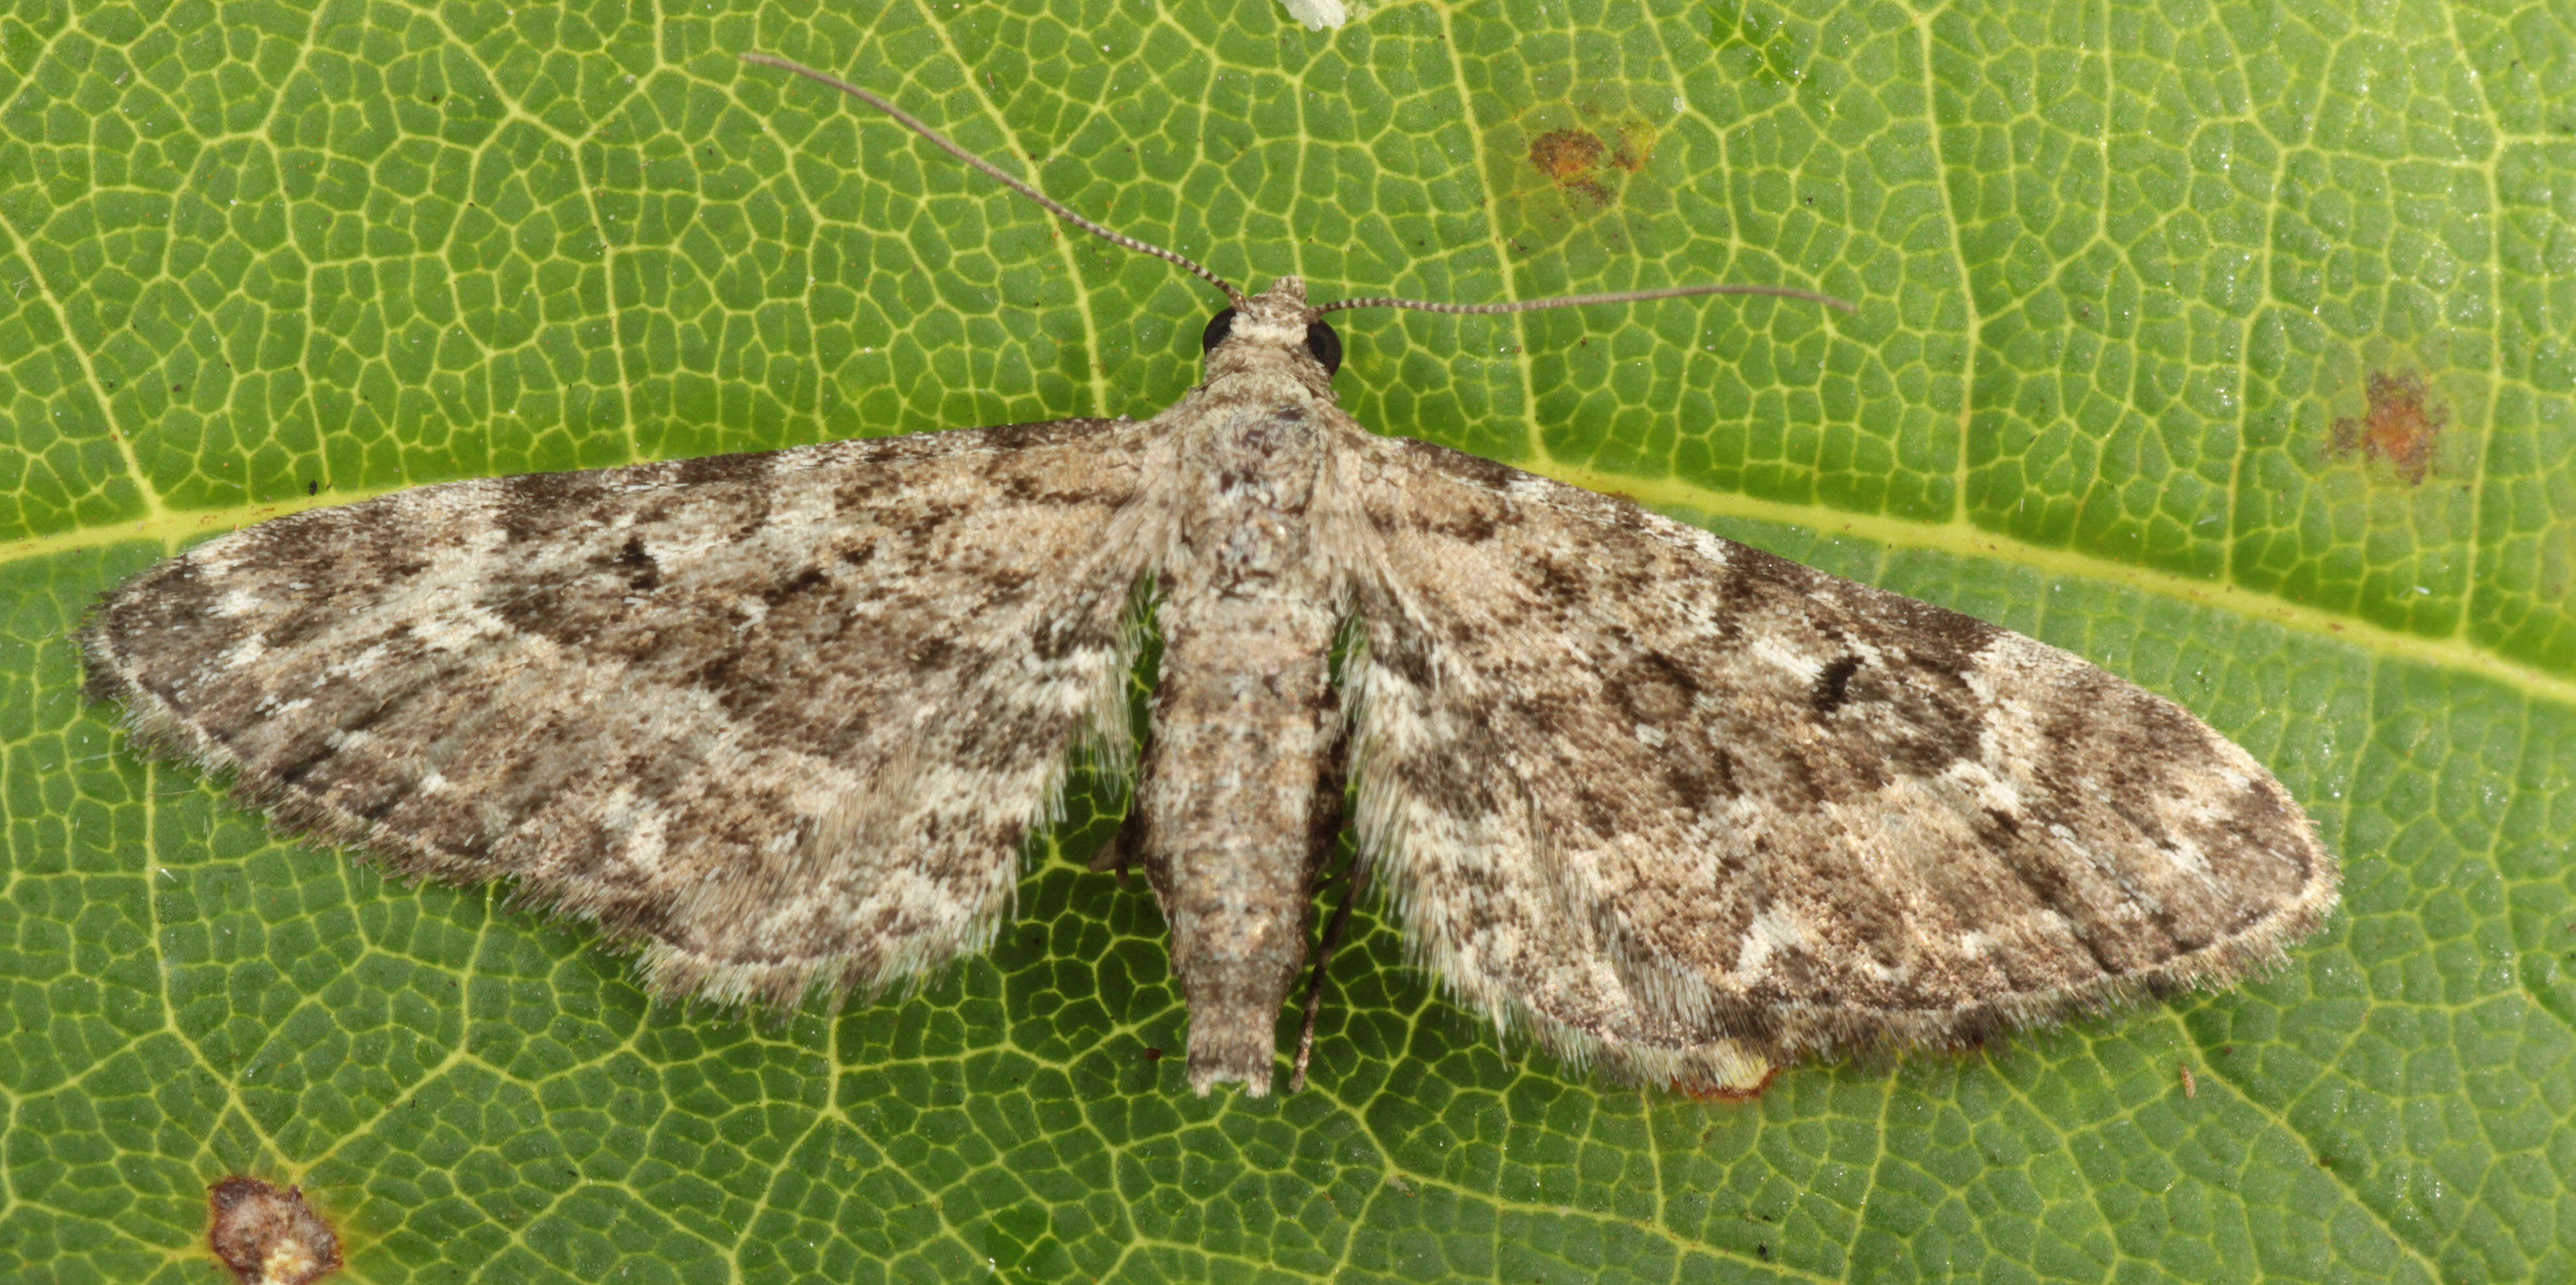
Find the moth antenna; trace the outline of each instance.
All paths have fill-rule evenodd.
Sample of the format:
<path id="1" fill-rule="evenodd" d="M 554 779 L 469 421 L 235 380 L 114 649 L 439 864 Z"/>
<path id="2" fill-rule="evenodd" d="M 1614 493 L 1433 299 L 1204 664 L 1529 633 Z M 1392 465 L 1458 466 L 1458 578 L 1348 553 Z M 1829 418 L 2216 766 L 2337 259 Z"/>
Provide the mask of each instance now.
<path id="1" fill-rule="evenodd" d="M 1857 305 L 1833 296 L 1792 287 L 1739 284 L 1708 284 L 1558 297 L 1549 299 L 1480 304 L 1459 304 L 1391 297 L 1368 297 L 1343 300 L 1316 308 L 1317 314 L 1364 307 L 1391 307 L 1450 314 L 1499 314 L 1596 304 L 1629 303 L 1682 297 L 1725 294 L 1775 296 L 1809 302 L 1857 314 Z"/>
<path id="2" fill-rule="evenodd" d="M 745 52 L 738 56 L 744 62 L 781 69 L 838 90 L 864 102 L 969 165 L 1027 197 L 1052 214 L 1118 246 L 1168 261 L 1217 286 L 1237 308 L 1246 305 L 1249 300 L 1234 286 L 1204 266 L 1180 254 L 1112 230 L 1077 213 L 985 159 L 969 151 L 884 98 L 837 77 L 779 56 L 758 52 Z"/>

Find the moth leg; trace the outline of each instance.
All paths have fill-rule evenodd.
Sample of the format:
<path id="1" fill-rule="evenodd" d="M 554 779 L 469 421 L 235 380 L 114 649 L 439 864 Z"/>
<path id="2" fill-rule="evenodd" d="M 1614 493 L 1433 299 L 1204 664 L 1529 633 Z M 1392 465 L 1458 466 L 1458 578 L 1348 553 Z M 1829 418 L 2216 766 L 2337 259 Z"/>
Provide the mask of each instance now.
<path id="1" fill-rule="evenodd" d="M 1287 1092 L 1294 1093 L 1305 1088 L 1327 968 L 1345 930 L 1354 904 L 1367 884 L 1369 869 L 1355 859 L 1345 875 L 1350 881 L 1342 900 L 1332 917 L 1319 944 L 1304 1002 L 1300 1036 Z"/>
<path id="2" fill-rule="evenodd" d="M 1337 877 L 1350 881 L 1319 942 L 1304 999 L 1300 1035 L 1287 1091 L 1292 1094 L 1303 1089 L 1307 1080 L 1326 969 L 1348 922 L 1354 904 L 1367 882 L 1368 870 L 1356 853 Z M 1345 722 L 1324 761 L 1310 835 L 1309 870 L 1322 870 L 1337 843 L 1346 820 L 1349 728 Z"/>
<path id="3" fill-rule="evenodd" d="M 1131 806 L 1118 828 L 1085 865 L 1089 872 L 1113 872 L 1122 890 L 1129 886 L 1129 870 L 1141 840 L 1143 825 L 1140 812 Z"/>
<path id="4" fill-rule="evenodd" d="M 1089 872 L 1113 871 L 1122 890 L 1130 887 L 1128 871 L 1148 849 L 1146 812 L 1141 803 L 1146 791 L 1146 781 L 1153 759 L 1153 736 L 1149 720 L 1139 748 L 1129 804 L 1119 826 L 1085 866 Z"/>

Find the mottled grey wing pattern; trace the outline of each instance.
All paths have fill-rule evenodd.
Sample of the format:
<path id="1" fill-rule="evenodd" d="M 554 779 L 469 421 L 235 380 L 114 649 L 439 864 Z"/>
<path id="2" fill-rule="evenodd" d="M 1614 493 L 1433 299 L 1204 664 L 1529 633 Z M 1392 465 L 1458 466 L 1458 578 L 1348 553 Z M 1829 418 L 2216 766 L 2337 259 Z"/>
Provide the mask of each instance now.
<path id="1" fill-rule="evenodd" d="M 96 695 L 126 701 L 138 730 L 219 769 L 284 825 L 380 853 L 396 871 L 462 881 L 513 876 L 526 897 L 589 917 L 645 949 L 646 974 L 660 991 L 790 1002 L 809 985 L 874 985 L 981 945 L 1009 903 L 1024 837 L 1054 809 L 1068 753 L 1087 728 L 1112 756 L 1128 752 L 1125 681 L 1136 641 L 1131 599 L 1154 537 L 1142 491 L 1152 447 L 1138 423 L 1078 419 L 580 472 L 464 481 L 281 518 L 202 545 L 131 580 L 101 603 L 81 633 Z"/>
<path id="2" fill-rule="evenodd" d="M 2314 927 L 2335 899 L 2336 869 L 2292 799 L 2251 757 L 2174 705 L 2057 650 L 1962 615 L 1831 576 L 1574 488 L 1417 441 L 1355 438 L 1336 465 L 1357 503 L 1353 587 L 1366 645 L 1349 678 L 1363 845 L 1387 883 L 1411 947 L 1471 1004 L 1567 1053 L 1651 1082 L 1731 1084 L 1767 1060 L 1896 1044 L 1950 1046 L 2137 996 L 2232 981 Z"/>

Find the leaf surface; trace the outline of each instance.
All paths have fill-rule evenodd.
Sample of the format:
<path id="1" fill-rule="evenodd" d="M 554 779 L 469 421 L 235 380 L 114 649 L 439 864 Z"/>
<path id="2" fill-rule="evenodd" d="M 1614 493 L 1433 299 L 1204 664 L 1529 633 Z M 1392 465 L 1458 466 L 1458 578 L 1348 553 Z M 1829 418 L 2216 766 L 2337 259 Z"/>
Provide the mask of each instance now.
<path id="1" fill-rule="evenodd" d="M 2576 340 L 2576 21 L 2563 6 L 2490 4 L 1389 4 L 1338 32 L 1308 33 L 1269 4 L 898 3 L 810 21 L 801 7 L 237 3 L 23 9 L 0 29 L 0 862 L 0 1275 L 42 1281 L 205 1281 L 204 1188 L 227 1172 L 302 1184 L 366 1281 L 1294 1280 L 2576 1280 Z M 2260 983 L 1957 1056 L 1790 1070 L 1753 1103 L 1701 1103 L 1595 1085 L 1450 1007 L 1372 915 L 1334 964 L 1313 1091 L 1261 1101 L 1185 1092 L 1181 1010 L 1150 898 L 1082 868 L 1124 800 L 1079 790 L 994 951 L 907 994 L 767 1026 L 722 1012 L 653 1010 L 593 935 L 509 908 L 504 890 L 390 886 L 362 864 L 275 841 L 192 771 L 142 762 L 79 689 L 67 632 L 98 592 L 191 539 L 278 512 L 437 480 L 1079 414 L 1151 415 L 1192 383 L 1210 292 L 1167 266 L 1081 237 L 850 103 L 732 60 L 751 47 L 797 56 L 879 90 L 1083 212 L 1253 284 L 1296 271 L 1319 293 L 1486 301 L 1717 279 L 1811 286 L 1858 301 L 1857 318 L 1749 298 L 1478 318 L 1375 312 L 1346 317 L 1342 397 L 1361 421 L 1620 492 L 1786 554 L 2034 633 L 2182 701 L 2276 770 L 2347 864 L 2345 909 Z"/>

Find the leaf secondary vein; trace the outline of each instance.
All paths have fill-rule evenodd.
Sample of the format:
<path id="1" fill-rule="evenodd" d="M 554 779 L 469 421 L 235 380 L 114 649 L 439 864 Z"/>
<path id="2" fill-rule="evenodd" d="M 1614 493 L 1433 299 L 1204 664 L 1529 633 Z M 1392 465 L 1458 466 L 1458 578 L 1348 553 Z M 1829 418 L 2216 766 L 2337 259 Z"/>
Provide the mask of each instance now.
<path id="1" fill-rule="evenodd" d="M 2495 654 L 2455 636 L 2432 639 L 2243 588 L 2037 544 L 1974 526 L 1963 518 L 1937 523 L 1820 509 L 1705 488 L 1678 480 L 1639 478 L 1544 458 L 1522 462 L 1530 470 L 1580 487 L 1626 497 L 1654 509 L 1775 523 L 1864 540 L 1891 548 L 1915 549 L 2028 568 L 2045 574 L 2117 585 L 2276 623 L 2381 655 L 2488 679 L 2526 696 L 2576 710 L 2576 676 L 2558 674 Z M 354 502 L 404 487 L 358 492 L 337 492 L 210 510 L 166 511 L 144 520 L 80 528 L 0 545 L 0 566 L 60 553 L 132 542 L 151 542 L 173 551 L 186 542 L 302 510 Z"/>

